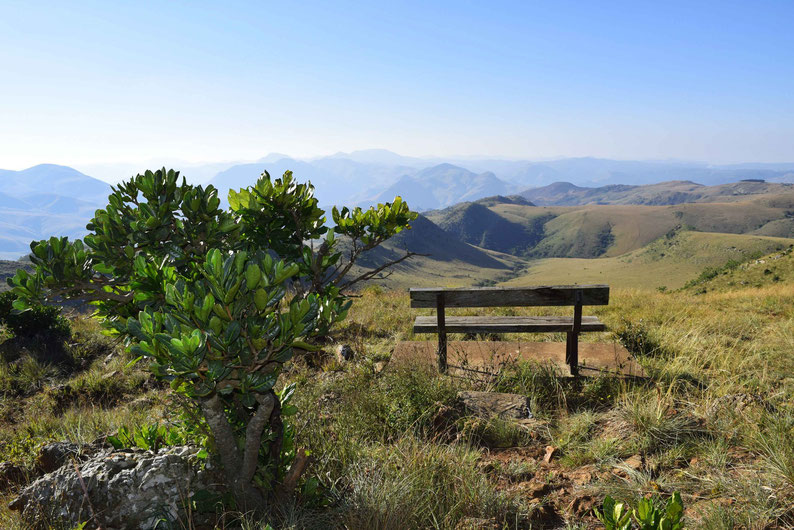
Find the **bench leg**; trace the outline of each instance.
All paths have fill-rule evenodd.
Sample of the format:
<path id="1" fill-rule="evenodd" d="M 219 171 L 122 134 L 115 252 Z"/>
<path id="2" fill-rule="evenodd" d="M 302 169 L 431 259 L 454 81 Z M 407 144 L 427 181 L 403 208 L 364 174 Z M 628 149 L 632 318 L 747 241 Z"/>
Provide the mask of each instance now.
<path id="1" fill-rule="evenodd" d="M 572 377 L 578 375 L 578 333 L 571 332 L 567 332 L 566 353 L 566 362 L 569 366 Z"/>
<path id="2" fill-rule="evenodd" d="M 447 372 L 448 367 L 447 362 L 447 339 L 445 325 L 445 306 L 444 293 L 437 294 L 437 314 L 438 336 L 438 366 L 439 372 L 443 374 Z"/>
<path id="3" fill-rule="evenodd" d="M 447 361 L 447 342 L 446 333 L 443 331 L 439 332 L 438 351 L 438 367 L 440 373 L 446 373 L 448 368 Z"/>

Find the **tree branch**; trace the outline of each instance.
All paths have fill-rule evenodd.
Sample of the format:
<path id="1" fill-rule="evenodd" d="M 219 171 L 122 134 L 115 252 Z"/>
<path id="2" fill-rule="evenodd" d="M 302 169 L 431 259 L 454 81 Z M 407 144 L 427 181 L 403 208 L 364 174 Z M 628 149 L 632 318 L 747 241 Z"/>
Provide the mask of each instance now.
<path id="1" fill-rule="evenodd" d="M 354 279 L 342 284 L 339 286 L 340 290 L 348 288 L 356 283 L 370 279 L 378 275 L 382 271 L 414 256 L 426 256 L 429 254 L 424 254 L 408 251 L 407 250 L 405 255 L 395 260 L 390 261 L 371 271 L 366 272 Z M 339 276 L 337 279 L 343 278 L 343 276 Z"/>

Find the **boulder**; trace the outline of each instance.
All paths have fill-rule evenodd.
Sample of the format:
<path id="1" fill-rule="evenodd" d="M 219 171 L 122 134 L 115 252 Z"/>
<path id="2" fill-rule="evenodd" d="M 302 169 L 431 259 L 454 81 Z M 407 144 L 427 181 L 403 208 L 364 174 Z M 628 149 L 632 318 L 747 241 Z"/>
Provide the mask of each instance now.
<path id="1" fill-rule="evenodd" d="M 224 490 L 219 470 L 208 461 L 203 469 L 197 456 L 199 447 L 177 446 L 163 449 L 156 453 L 133 449 L 116 451 L 103 450 L 79 463 L 79 474 L 74 465 L 65 465 L 43 476 L 22 490 L 9 507 L 20 512 L 32 524 L 38 523 L 42 514 L 72 525 L 85 521 L 91 522 L 87 528 L 120 529 L 141 529 L 152 528 L 163 520 L 177 521 L 183 514 L 183 507 L 198 491 L 204 497 L 220 496 Z"/>
<path id="2" fill-rule="evenodd" d="M 457 397 L 467 413 L 486 419 L 497 417 L 501 419 L 517 421 L 533 418 L 529 405 L 529 399 L 525 396 L 514 394 L 504 393 L 469 391 L 460 391 Z"/>

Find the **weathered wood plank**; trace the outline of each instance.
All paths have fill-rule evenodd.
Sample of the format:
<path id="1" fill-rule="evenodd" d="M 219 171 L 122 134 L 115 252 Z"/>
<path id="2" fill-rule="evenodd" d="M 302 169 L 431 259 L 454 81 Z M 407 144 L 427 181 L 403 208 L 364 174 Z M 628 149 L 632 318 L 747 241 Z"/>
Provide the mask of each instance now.
<path id="1" fill-rule="evenodd" d="M 526 317 L 522 316 L 445 316 L 445 329 L 447 333 L 512 333 L 535 332 L 570 332 L 573 328 L 574 321 L 573 317 L 551 316 Z M 415 333 L 438 333 L 438 322 L 436 316 L 418 316 L 415 321 L 413 329 Z M 604 331 L 607 327 L 595 316 L 584 316 L 581 322 L 580 332 Z"/>
<path id="2" fill-rule="evenodd" d="M 522 306 L 574 306 L 577 301 L 577 292 L 581 293 L 581 305 L 607 305 L 609 301 L 609 285 L 560 285 L 556 286 L 542 286 L 511 288 L 494 287 L 450 289 L 434 288 L 410 288 L 411 308 L 436 308 L 437 295 L 442 292 L 445 294 L 445 307 L 499 307 Z"/>

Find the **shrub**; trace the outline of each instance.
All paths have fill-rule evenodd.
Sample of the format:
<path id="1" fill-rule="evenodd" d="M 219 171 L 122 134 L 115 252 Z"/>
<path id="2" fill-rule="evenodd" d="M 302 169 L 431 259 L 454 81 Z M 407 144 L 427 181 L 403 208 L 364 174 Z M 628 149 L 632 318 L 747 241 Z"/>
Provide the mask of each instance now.
<path id="1" fill-rule="evenodd" d="M 410 253 L 351 279 L 348 275 L 358 257 L 408 226 L 416 216 L 400 198 L 367 210 L 332 209 L 334 229 L 327 228 L 325 212 L 318 207 L 311 184 L 297 184 L 290 171 L 275 181 L 265 172 L 255 185 L 229 194 L 230 210 L 221 210 L 216 188 L 188 185 L 176 172 L 163 169 L 138 176 L 113 188 L 107 207 L 96 212 L 84 241 L 57 238 L 31 243 L 34 274 L 21 270 L 11 279 L 17 310 L 31 311 L 37 301 L 58 298 L 84 300 L 95 306 L 106 327 L 123 337 L 133 354 L 150 360 L 149 367 L 157 377 L 170 383 L 173 390 L 193 400 L 202 413 L 239 509 L 261 511 L 285 475 L 283 453 L 290 453 L 291 433 L 284 426 L 283 416 L 293 412 L 275 389 L 283 364 L 298 350 L 312 350 L 311 342 L 344 318 L 351 303 L 341 290 L 372 277 L 386 267 L 409 257 Z M 347 237 L 349 249 L 344 260 L 335 235 Z"/>
<path id="2" fill-rule="evenodd" d="M 32 304 L 28 310 L 23 312 L 15 311 L 12 306 L 16 296 L 12 291 L 0 292 L 0 324 L 4 325 L 15 337 L 28 338 L 39 335 L 55 339 L 63 339 L 70 335 L 70 326 L 68 320 L 61 315 L 61 311 L 58 307 L 39 304 Z"/>

